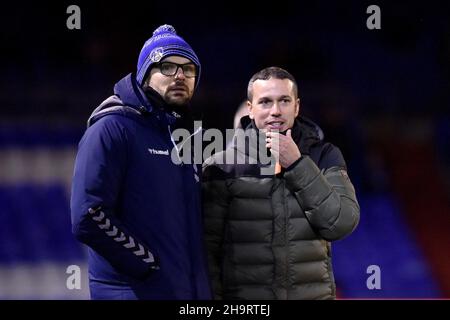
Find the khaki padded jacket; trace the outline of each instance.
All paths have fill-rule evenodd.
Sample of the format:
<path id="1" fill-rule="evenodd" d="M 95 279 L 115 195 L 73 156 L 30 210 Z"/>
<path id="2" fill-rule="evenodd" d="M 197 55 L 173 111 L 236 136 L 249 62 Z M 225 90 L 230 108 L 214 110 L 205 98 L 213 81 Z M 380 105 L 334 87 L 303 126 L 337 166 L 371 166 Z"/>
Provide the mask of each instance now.
<path id="1" fill-rule="evenodd" d="M 203 166 L 203 203 L 205 222 L 205 237 L 207 245 L 209 269 L 216 299 L 334 299 L 336 291 L 331 260 L 331 241 L 343 238 L 354 230 L 359 220 L 359 209 L 354 188 L 346 172 L 346 165 L 340 150 L 331 144 L 323 142 L 323 133 L 317 125 L 303 117 L 297 117 L 291 134 L 302 154 L 301 158 L 278 175 L 261 175 L 261 168 L 265 167 L 261 163 L 251 164 L 251 153 L 248 148 L 236 143 L 237 135 L 230 147 L 208 159 Z M 233 151 L 238 160 L 247 160 L 246 164 L 223 164 L 226 155 Z M 255 127 L 248 117 L 243 117 L 240 124 L 246 131 Z"/>

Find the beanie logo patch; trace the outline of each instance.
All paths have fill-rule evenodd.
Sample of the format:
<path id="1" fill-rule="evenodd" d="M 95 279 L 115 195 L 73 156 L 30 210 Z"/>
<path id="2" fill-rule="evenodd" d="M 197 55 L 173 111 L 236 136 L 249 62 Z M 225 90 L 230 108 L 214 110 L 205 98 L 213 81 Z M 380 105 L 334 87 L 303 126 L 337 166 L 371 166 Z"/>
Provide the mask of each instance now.
<path id="1" fill-rule="evenodd" d="M 150 60 L 154 63 L 158 62 L 162 59 L 163 55 L 163 51 L 164 51 L 162 47 L 156 47 L 158 48 L 153 49 L 150 54 Z"/>

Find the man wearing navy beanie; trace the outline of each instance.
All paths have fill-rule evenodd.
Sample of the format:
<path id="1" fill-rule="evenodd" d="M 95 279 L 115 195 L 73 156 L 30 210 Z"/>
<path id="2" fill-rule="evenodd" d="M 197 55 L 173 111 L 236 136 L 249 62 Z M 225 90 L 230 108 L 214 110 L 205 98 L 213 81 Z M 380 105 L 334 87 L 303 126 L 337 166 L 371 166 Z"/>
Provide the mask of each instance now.
<path id="1" fill-rule="evenodd" d="M 199 80 L 201 67 L 198 57 L 188 43 L 178 35 L 171 25 L 162 25 L 155 30 L 152 37 L 146 41 L 139 55 L 136 72 L 130 73 L 115 85 L 113 94 L 96 108 L 88 120 L 88 127 L 80 142 L 73 175 L 71 202 L 72 230 L 77 239 L 88 246 L 89 279 L 91 299 L 148 299 L 167 300 L 180 299 L 187 300 L 212 298 L 207 271 L 201 218 L 200 189 L 197 165 L 178 164 L 171 160 L 172 151 L 177 150 L 172 134 L 173 130 L 180 127 L 191 129 L 192 122 L 189 103 Z M 199 132 L 192 132 L 191 140 Z"/>

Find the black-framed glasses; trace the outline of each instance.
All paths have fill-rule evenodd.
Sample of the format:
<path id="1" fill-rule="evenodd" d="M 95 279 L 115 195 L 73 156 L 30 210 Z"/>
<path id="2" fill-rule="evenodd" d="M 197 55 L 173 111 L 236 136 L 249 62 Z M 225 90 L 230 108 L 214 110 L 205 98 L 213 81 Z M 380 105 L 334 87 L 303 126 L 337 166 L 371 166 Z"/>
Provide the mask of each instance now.
<path id="1" fill-rule="evenodd" d="M 181 64 L 177 64 L 172 62 L 162 62 L 158 65 L 162 74 L 168 76 L 173 76 L 177 74 L 179 67 L 183 70 L 184 75 L 189 78 L 195 77 L 197 72 L 196 69 L 195 65 L 192 63 Z"/>

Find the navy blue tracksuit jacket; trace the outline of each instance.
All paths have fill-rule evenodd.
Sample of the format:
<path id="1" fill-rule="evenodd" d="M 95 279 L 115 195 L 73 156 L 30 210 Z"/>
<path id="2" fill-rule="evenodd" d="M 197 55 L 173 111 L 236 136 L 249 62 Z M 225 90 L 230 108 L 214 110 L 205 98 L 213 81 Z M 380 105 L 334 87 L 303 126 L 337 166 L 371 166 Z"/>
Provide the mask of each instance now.
<path id="1" fill-rule="evenodd" d="M 158 97 L 150 102 L 135 81 L 134 75 L 130 74 L 116 84 L 114 90 L 115 94 L 103 102 L 94 112 L 88 122 L 88 128 L 80 142 L 74 170 L 71 201 L 71 212 L 73 232 L 78 239 L 89 247 L 89 274 L 91 299 L 211 299 L 211 294 L 206 265 L 201 214 L 199 172 L 198 167 L 191 164 L 174 164 L 170 157 L 174 145 L 171 132 L 176 124 L 175 118 L 160 108 L 163 99 Z"/>

